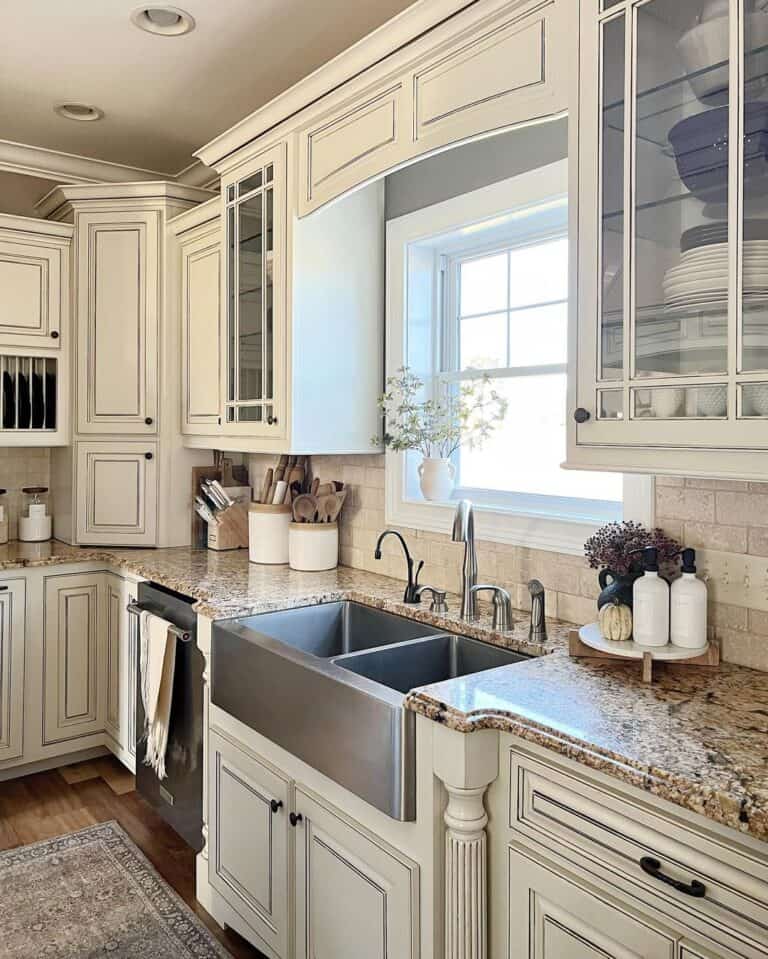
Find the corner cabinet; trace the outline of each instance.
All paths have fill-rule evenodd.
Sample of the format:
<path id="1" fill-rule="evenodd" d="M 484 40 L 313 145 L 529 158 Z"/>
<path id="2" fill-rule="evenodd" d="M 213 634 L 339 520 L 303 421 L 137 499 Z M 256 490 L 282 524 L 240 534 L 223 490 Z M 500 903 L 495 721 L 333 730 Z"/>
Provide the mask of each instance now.
<path id="1" fill-rule="evenodd" d="M 578 99 L 572 106 L 572 155 L 578 155 L 572 179 L 572 272 L 578 307 L 571 332 L 571 389 L 568 467 L 762 479 L 768 478 L 768 185 L 768 104 L 764 99 L 768 81 L 765 40 L 768 35 L 768 12 L 741 0 L 646 0 L 581 0 Z"/>

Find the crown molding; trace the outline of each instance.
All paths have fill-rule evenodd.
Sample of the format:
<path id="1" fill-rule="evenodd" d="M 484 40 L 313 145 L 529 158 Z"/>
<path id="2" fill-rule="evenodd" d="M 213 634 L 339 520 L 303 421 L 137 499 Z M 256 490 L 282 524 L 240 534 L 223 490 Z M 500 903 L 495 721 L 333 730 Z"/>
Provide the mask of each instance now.
<path id="1" fill-rule="evenodd" d="M 217 173 L 206 166 L 199 160 L 193 160 L 190 164 L 178 172 L 172 179 L 179 183 L 202 188 L 211 189 L 219 183 L 219 177 Z"/>
<path id="2" fill-rule="evenodd" d="M 98 202 L 106 200 L 137 201 L 143 200 L 176 202 L 186 204 L 198 204 L 212 199 L 211 191 L 178 183 L 171 180 L 155 180 L 123 183 L 113 183 L 57 185 L 37 203 L 35 208 L 41 217 L 45 218 L 57 216 L 62 210 L 79 203 Z"/>
<path id="3" fill-rule="evenodd" d="M 0 140 L 0 170 L 47 179 L 60 183 L 114 183 L 118 182 L 166 179 L 167 174 L 135 167 L 6 140 Z"/>
<path id="4" fill-rule="evenodd" d="M 477 0 L 419 0 L 351 46 L 199 149 L 193 155 L 208 167 L 215 168 L 224 158 L 297 113 L 309 105 L 399 50 L 469 6 Z"/>
<path id="5" fill-rule="evenodd" d="M 221 215 L 222 202 L 220 196 L 216 195 L 210 199 L 169 219 L 167 224 L 169 229 L 178 236 L 204 225 L 217 221 Z"/>

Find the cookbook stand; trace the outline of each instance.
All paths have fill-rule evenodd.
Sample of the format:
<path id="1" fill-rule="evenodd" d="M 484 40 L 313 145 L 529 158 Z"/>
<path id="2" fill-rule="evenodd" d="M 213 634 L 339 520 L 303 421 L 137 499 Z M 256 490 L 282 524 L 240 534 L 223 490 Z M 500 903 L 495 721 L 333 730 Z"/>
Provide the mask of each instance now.
<path id="1" fill-rule="evenodd" d="M 631 641 L 622 641 L 618 642 L 606 640 L 601 634 L 597 622 L 571 631 L 569 635 L 569 653 L 571 657 L 626 662 L 628 659 L 642 661 L 642 682 L 653 683 L 653 662 L 671 662 L 677 665 L 710 668 L 718 666 L 720 661 L 719 646 L 711 642 L 703 649 L 687 649 L 670 645 L 655 647 L 644 646 Z"/>

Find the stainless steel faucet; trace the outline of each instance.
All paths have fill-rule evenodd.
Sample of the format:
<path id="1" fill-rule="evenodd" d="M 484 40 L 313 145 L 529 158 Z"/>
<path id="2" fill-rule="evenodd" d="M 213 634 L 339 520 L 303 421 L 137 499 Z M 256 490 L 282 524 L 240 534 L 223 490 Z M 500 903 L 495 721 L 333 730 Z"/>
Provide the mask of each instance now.
<path id="1" fill-rule="evenodd" d="M 529 633 L 529 638 L 531 641 L 540 642 L 546 641 L 547 637 L 545 617 L 545 590 L 543 585 L 539 580 L 533 579 L 528 583 L 528 589 L 531 596 L 531 619 Z"/>
<path id="2" fill-rule="evenodd" d="M 503 633 L 512 631 L 513 626 L 512 605 L 510 593 L 505 589 L 499 586 L 487 584 L 476 584 L 471 589 L 473 595 L 481 591 L 493 591 L 493 610 L 492 629 Z"/>
<path id="3" fill-rule="evenodd" d="M 452 542 L 461 542 L 465 544 L 464 558 L 462 572 L 462 597 L 460 615 L 463 620 L 473 622 L 478 619 L 476 594 L 473 589 L 477 582 L 477 560 L 474 536 L 474 521 L 471 501 L 465 499 L 458 502 L 455 513 L 452 532 Z"/>

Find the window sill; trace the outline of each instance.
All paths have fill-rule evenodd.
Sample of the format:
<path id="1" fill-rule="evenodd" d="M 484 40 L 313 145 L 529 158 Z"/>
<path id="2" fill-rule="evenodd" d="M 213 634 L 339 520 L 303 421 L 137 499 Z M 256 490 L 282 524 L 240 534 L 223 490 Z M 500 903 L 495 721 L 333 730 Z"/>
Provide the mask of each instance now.
<path id="1" fill-rule="evenodd" d="M 474 509 L 476 539 L 485 541 L 575 555 L 582 555 L 585 540 L 594 533 L 600 524 L 555 517 L 550 518 L 476 505 Z M 403 495 L 403 461 L 401 456 L 388 451 L 386 455 L 385 490 L 385 521 L 390 525 L 450 535 L 455 507 L 454 503 L 437 503 L 407 499 Z M 654 522 L 653 511 L 654 482 L 651 476 L 626 475 L 624 479 L 624 519 L 640 522 L 651 528 Z"/>

